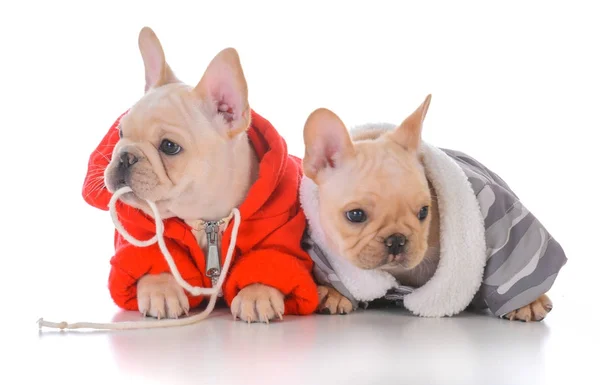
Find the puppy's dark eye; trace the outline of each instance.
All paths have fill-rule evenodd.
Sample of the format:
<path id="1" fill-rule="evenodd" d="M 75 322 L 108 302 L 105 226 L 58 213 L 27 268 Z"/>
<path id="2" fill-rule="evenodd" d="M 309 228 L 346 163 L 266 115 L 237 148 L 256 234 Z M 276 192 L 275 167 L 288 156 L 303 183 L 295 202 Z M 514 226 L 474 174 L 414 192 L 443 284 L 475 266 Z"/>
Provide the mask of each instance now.
<path id="1" fill-rule="evenodd" d="M 363 210 L 359 209 L 354 209 L 346 212 L 346 216 L 349 221 L 353 223 L 361 223 L 366 221 L 367 217 L 366 213 Z"/>
<path id="2" fill-rule="evenodd" d="M 123 131 L 121 127 L 119 125 L 118 129 L 119 133 L 119 138 L 123 138 Z"/>
<path id="3" fill-rule="evenodd" d="M 179 153 L 182 149 L 179 145 L 167 139 L 164 139 L 161 143 L 159 148 L 160 150 L 161 151 L 167 155 L 175 155 Z"/>
<path id="4" fill-rule="evenodd" d="M 425 206 L 421 208 L 418 214 L 418 219 L 422 221 L 423 220 L 428 216 L 429 208 L 428 206 Z"/>

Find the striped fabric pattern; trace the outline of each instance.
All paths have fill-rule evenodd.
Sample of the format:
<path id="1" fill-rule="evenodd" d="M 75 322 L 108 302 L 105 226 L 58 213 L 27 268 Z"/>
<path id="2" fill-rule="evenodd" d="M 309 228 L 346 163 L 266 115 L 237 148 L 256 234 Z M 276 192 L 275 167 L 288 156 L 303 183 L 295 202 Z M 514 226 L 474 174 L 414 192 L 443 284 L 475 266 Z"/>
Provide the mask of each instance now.
<path id="1" fill-rule="evenodd" d="M 482 285 L 473 302 L 474 307 L 488 308 L 498 317 L 530 303 L 549 290 L 553 284 L 560 270 L 567 260 L 564 250 L 540 222 L 524 205 L 503 179 L 473 158 L 461 152 L 445 149 L 441 149 L 449 156 L 458 163 L 465 173 L 479 202 L 485 225 L 485 235 L 487 247 L 487 261 Z"/>

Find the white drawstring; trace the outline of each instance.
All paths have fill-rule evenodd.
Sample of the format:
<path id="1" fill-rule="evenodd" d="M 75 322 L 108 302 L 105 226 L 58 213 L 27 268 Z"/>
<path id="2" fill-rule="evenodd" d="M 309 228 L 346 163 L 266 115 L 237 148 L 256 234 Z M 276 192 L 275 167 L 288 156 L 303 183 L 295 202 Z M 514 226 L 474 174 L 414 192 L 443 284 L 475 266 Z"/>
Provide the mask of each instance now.
<path id="1" fill-rule="evenodd" d="M 40 318 L 38 322 L 39 328 L 44 327 L 64 329 L 76 329 L 87 328 L 96 329 L 119 330 L 181 326 L 192 324 L 200 321 L 208 317 L 214 308 L 217 299 L 230 265 L 235 246 L 240 223 L 240 214 L 237 208 L 233 209 L 234 220 L 231 239 L 220 276 L 215 286 L 211 288 L 193 287 L 182 278 L 172 257 L 168 250 L 163 236 L 164 225 L 155 202 L 147 201 L 153 213 L 155 219 L 156 233 L 153 237 L 147 240 L 139 240 L 134 238 L 127 232 L 118 218 L 116 211 L 116 201 L 122 195 L 132 191 L 130 187 L 123 187 L 114 193 L 109 203 L 110 212 L 117 231 L 131 244 L 140 247 L 146 247 L 158 242 L 159 247 L 164 256 L 177 283 L 193 296 L 210 295 L 211 297 L 205 310 L 198 314 L 180 319 L 167 319 L 147 321 L 116 322 L 106 323 L 79 322 L 70 324 L 66 322 L 49 322 Z"/>

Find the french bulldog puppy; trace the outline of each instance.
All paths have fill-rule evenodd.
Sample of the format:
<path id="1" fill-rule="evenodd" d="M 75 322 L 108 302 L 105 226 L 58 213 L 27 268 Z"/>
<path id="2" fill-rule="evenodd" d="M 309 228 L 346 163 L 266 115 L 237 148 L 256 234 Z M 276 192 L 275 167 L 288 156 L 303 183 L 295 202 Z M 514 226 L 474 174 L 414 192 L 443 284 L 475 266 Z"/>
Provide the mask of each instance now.
<path id="1" fill-rule="evenodd" d="M 357 285 L 361 278 L 360 270 L 387 272 L 380 277 L 382 282 L 390 274 L 397 283 L 417 290 L 432 280 L 440 264 L 440 214 L 437 191 L 430 179 L 423 161 L 421 131 L 430 102 L 429 95 L 424 102 L 398 126 L 386 124 L 367 124 L 349 131 L 341 119 L 333 112 L 324 108 L 317 109 L 307 119 L 304 130 L 305 151 L 304 166 L 306 191 L 303 205 L 314 231 L 322 233 L 320 245 L 327 257 L 322 260 L 335 267 L 322 276 L 326 280 L 333 275 L 343 278 L 344 271 L 349 272 L 346 281 L 336 278 L 338 284 Z M 331 314 L 347 314 L 355 309 L 350 300 L 329 284 L 320 281 L 320 311 Z M 543 291 L 533 301 L 502 315 L 511 320 L 542 320 L 552 308 L 552 302 Z M 485 263 L 485 242 L 482 235 L 479 263 Z M 561 249 L 555 253 L 558 267 L 563 263 Z M 519 239 L 509 241 L 507 236 L 500 241 L 513 247 Z M 466 296 L 468 302 L 481 282 L 473 282 L 473 291 Z M 533 260 L 540 257 L 532 254 L 522 256 L 525 262 L 516 262 L 527 265 L 527 256 Z M 356 268 L 341 269 L 347 261 Z M 480 269 L 474 276 L 476 281 L 484 272 Z M 458 245 L 457 249 L 469 252 L 466 246 Z M 465 198 L 476 199 L 472 191 Z M 440 286 L 441 292 L 454 290 Z M 468 183 L 465 176 L 460 183 Z M 457 268 L 468 270 L 468 265 Z M 355 293 L 363 293 L 356 288 Z"/>
<path id="2" fill-rule="evenodd" d="M 86 202 L 106 210 L 106 198 L 123 186 L 131 187 L 132 192 L 122 196 L 119 208 L 126 229 L 140 240 L 151 236 L 154 226 L 147 218 L 153 215 L 145 200 L 156 203 L 165 224 L 165 237 L 183 277 L 192 285 L 210 286 L 206 229 L 202 224 L 212 220 L 218 223 L 220 240 L 217 245 L 223 252 L 215 267 L 220 269 L 231 235 L 231 211 L 239 207 L 242 218 L 233 262 L 222 291 L 234 316 L 249 322 L 267 322 L 286 313 L 310 313 L 317 298 L 316 285 L 307 278 L 302 285 L 296 280 L 310 276 L 310 259 L 299 247 L 305 223 L 297 198 L 300 164 L 289 157 L 283 140 L 269 123 L 249 108 L 247 85 L 238 54 L 234 48 L 227 48 L 216 55 L 197 84 L 190 86 L 180 81 L 167 63 L 162 46 L 153 30 L 145 26 L 139 34 L 139 46 L 145 69 L 145 94 L 114 124 L 119 136 L 109 133 L 92 157 L 84 190 Z M 186 313 L 200 302 L 202 298 L 192 298 L 178 285 L 156 247 L 134 249 L 119 237 L 109 286 L 114 300 L 125 309 L 137 309 L 145 315 L 174 318 Z M 103 170 L 104 187 L 90 186 L 99 170 Z M 287 263 L 295 266 L 280 274 L 276 268 Z M 304 290 L 304 295 L 293 295 L 296 289 Z M 287 279 L 287 273 L 301 278 Z M 304 306 L 295 303 L 304 299 Z"/>

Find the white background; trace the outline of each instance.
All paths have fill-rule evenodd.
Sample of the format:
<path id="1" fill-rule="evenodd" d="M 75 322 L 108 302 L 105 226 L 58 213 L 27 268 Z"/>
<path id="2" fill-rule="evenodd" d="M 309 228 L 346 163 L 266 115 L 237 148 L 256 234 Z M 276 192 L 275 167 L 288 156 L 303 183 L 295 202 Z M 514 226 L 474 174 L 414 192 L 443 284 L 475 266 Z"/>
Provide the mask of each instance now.
<path id="1" fill-rule="evenodd" d="M 114 311 L 106 286 L 114 230 L 108 214 L 84 204 L 81 194 L 88 158 L 115 119 L 142 95 L 144 82 L 143 64 L 137 46 L 137 34 L 144 25 L 152 27 L 163 44 L 168 62 L 180 79 L 195 85 L 215 53 L 230 45 L 238 50 L 248 81 L 251 107 L 273 123 L 287 141 L 291 154 L 303 155 L 302 130 L 307 115 L 317 107 L 331 108 L 349 125 L 370 121 L 400 122 L 421 103 L 428 93 L 434 95 L 424 127 L 424 138 L 432 144 L 464 151 L 480 160 L 503 177 L 564 248 L 569 259 L 554 288 L 555 298 L 567 298 L 572 308 L 579 309 L 572 322 L 597 310 L 593 292 L 600 267 L 598 247 L 598 131 L 600 127 L 600 61 L 599 56 L 600 14 L 594 1 L 417 2 L 375 1 L 237 1 L 161 1 L 37 2 L 25 1 L 3 2 L 0 6 L 0 87 L 3 147 L 0 152 L 2 185 L 2 292 L 5 298 L 2 323 L 18 322 L 24 330 L 34 329 L 37 317 L 77 319 L 93 306 Z M 10 337 L 17 344 L 21 335 L 13 333 Z"/>

